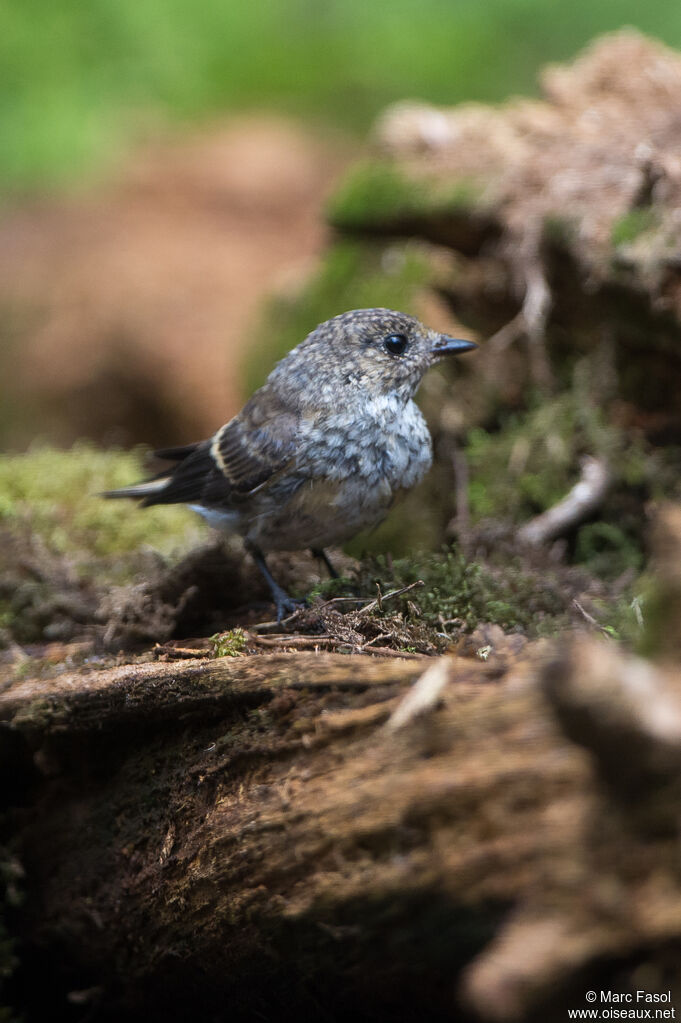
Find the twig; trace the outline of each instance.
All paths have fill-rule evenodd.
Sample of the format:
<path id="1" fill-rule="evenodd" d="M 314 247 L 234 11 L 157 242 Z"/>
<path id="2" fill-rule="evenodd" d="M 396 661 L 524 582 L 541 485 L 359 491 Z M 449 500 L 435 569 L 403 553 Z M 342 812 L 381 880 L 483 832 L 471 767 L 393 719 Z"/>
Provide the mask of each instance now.
<path id="1" fill-rule="evenodd" d="M 422 659 L 425 655 L 404 651 L 395 650 L 385 647 L 372 647 L 363 645 L 353 648 L 355 652 L 371 654 L 402 659 L 409 659 L 418 660 Z"/>
<path id="2" fill-rule="evenodd" d="M 487 343 L 497 352 L 502 351 L 524 336 L 528 341 L 531 375 L 534 383 L 546 392 L 553 389 L 553 376 L 547 355 L 545 341 L 546 327 L 553 302 L 550 288 L 543 271 L 540 253 L 540 228 L 534 227 L 528 231 L 523 246 L 524 253 L 520 260 L 524 291 L 522 306 L 518 313 L 492 336 Z"/>
<path id="3" fill-rule="evenodd" d="M 503 351 L 516 341 L 526 334 L 526 323 L 522 308 L 515 316 L 491 336 L 487 343 L 487 347 L 490 346 L 499 352 Z"/>
<path id="4" fill-rule="evenodd" d="M 277 648 L 282 646 L 299 647 L 306 647 L 320 645 L 337 645 L 338 641 L 336 638 L 328 635 L 304 636 L 293 634 L 285 634 L 276 636 L 260 637 L 253 637 L 254 644 L 258 646 Z"/>
<path id="5" fill-rule="evenodd" d="M 589 613 L 585 609 L 576 598 L 572 602 L 574 607 L 578 610 L 587 622 L 593 626 L 600 629 L 601 627 L 596 619 Z"/>
<path id="6" fill-rule="evenodd" d="M 373 600 L 357 612 L 358 617 L 366 615 L 378 607 L 382 608 L 382 604 L 389 600 L 397 597 L 416 588 L 424 587 L 424 583 L 421 579 L 417 581 L 395 590 L 381 596 L 380 601 L 378 598 Z"/>
<path id="7" fill-rule="evenodd" d="M 320 645 L 337 649 L 346 649 L 353 653 L 362 654 L 374 654 L 405 659 L 417 659 L 424 656 L 405 651 L 399 651 L 384 647 L 377 647 L 372 645 L 378 640 L 388 638 L 390 634 L 381 634 L 364 644 L 358 644 L 341 637 L 334 637 L 329 635 L 305 636 L 293 634 L 283 634 L 264 637 L 252 636 L 253 644 L 264 648 L 280 649 L 288 647 L 295 649 L 314 647 Z"/>
<path id="8" fill-rule="evenodd" d="M 587 518 L 602 504 L 611 481 L 611 473 L 604 460 L 588 456 L 582 460 L 582 474 L 580 479 L 564 498 L 551 508 L 527 522 L 518 532 L 518 537 L 522 542 L 533 545 L 540 545 L 563 535 L 570 529 Z"/>
<path id="9" fill-rule="evenodd" d="M 599 631 L 608 638 L 611 638 L 608 630 L 604 627 L 583 607 L 579 601 L 575 598 L 572 602 L 575 608 L 584 618 L 590 625 Z"/>
<path id="10" fill-rule="evenodd" d="M 390 638 L 390 633 L 380 633 L 364 644 L 362 644 L 362 648 L 365 649 L 372 646 L 377 642 L 381 640 Z"/>
<path id="11" fill-rule="evenodd" d="M 417 717 L 434 708 L 439 701 L 442 693 L 450 678 L 450 662 L 448 658 L 441 657 L 428 667 L 411 688 L 392 714 L 386 726 L 389 730 L 394 731 L 403 727 Z"/>
<path id="12" fill-rule="evenodd" d="M 211 657 L 211 650 L 207 648 L 206 649 L 175 647 L 167 646 L 160 644 L 156 644 L 152 651 L 157 655 L 163 655 L 168 657 L 181 659 L 200 658 Z"/>
<path id="13" fill-rule="evenodd" d="M 309 612 L 310 607 L 304 606 L 297 609 L 290 615 L 280 621 L 273 620 L 253 625 L 251 628 L 254 632 L 269 632 L 275 629 L 292 623 L 300 618 L 304 614 Z"/>
<path id="14" fill-rule="evenodd" d="M 644 618 L 641 606 L 641 602 L 639 597 L 635 596 L 631 602 L 630 606 L 634 613 L 639 629 L 643 630 L 645 625 Z"/>

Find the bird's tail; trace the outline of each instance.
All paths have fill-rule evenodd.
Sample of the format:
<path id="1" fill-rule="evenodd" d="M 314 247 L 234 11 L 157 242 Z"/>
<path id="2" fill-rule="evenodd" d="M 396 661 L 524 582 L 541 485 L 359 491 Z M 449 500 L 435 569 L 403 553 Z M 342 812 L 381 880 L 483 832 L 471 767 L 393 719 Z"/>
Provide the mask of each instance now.
<path id="1" fill-rule="evenodd" d="M 173 480 L 173 475 L 179 466 L 176 464 L 169 469 L 165 469 L 150 479 L 122 488 L 101 493 L 101 497 L 117 499 L 121 498 L 141 500 L 143 507 L 159 503 L 178 503 L 178 498 L 173 493 L 172 488 L 169 494 L 165 494 L 166 489 Z M 154 452 L 155 458 L 182 464 L 202 446 L 198 444 L 191 444 L 186 446 L 163 449 Z M 180 502 L 184 499 L 180 496 Z"/>
<path id="2" fill-rule="evenodd" d="M 115 490 L 107 491 L 101 493 L 102 497 L 115 499 L 124 498 L 145 500 L 156 496 L 166 487 L 170 480 L 170 474 L 157 478 Z"/>

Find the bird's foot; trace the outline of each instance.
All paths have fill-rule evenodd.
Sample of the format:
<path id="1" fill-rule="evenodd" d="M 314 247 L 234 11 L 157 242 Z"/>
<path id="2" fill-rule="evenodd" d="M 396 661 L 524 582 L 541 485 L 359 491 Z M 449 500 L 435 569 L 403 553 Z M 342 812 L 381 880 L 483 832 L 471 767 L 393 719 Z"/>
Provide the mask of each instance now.
<path id="1" fill-rule="evenodd" d="M 272 598 L 274 602 L 276 610 L 277 622 L 280 624 L 284 618 L 292 614 L 306 606 L 306 600 L 297 600 L 293 598 L 281 587 L 276 585 L 271 587 Z"/>
<path id="2" fill-rule="evenodd" d="M 270 572 L 262 552 L 254 543 L 247 540 L 246 547 L 267 583 L 276 608 L 277 622 L 281 623 L 283 618 L 294 613 L 305 605 L 306 601 L 298 601 L 291 598 L 288 594 L 276 581 Z"/>

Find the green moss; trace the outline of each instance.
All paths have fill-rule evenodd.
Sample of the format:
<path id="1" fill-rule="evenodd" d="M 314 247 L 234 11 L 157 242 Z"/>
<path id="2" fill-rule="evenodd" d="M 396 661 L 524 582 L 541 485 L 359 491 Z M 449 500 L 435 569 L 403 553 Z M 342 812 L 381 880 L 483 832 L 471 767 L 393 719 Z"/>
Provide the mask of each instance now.
<path id="1" fill-rule="evenodd" d="M 104 452 L 82 443 L 68 452 L 38 445 L 24 455 L 0 457 L 0 646 L 12 640 L 22 644 L 74 637 L 96 615 L 102 594 L 113 587 L 141 581 L 158 572 L 162 563 L 196 545 L 206 528 L 185 508 L 140 509 L 134 502 L 104 500 L 100 492 L 127 484 L 144 475 L 141 453 Z"/>
<path id="2" fill-rule="evenodd" d="M 408 178 L 394 163 L 373 161 L 358 164 L 350 172 L 327 205 L 327 218 L 333 227 L 349 230 L 403 221 L 419 216 L 427 216 L 470 208 L 480 195 L 480 190 L 473 182 L 466 180 L 446 184 Z"/>
<path id="3" fill-rule="evenodd" d="M 574 560 L 589 566 L 590 571 L 602 578 L 617 578 L 629 569 L 634 568 L 637 572 L 642 570 L 644 558 L 641 547 L 628 532 L 612 522 L 599 521 L 586 524 L 579 529 L 576 541 Z"/>
<path id="4" fill-rule="evenodd" d="M 418 244 L 398 243 L 389 246 L 341 241 L 330 248 L 320 269 L 300 293 L 292 297 L 279 297 L 269 302 L 243 371 L 245 392 L 250 393 L 262 384 L 278 359 L 305 338 L 320 322 L 350 309 L 383 306 L 416 313 L 414 302 L 416 293 L 428 278 L 430 270 L 423 249 Z"/>
<path id="5" fill-rule="evenodd" d="M 593 580 L 581 571 L 543 561 L 533 563 L 515 553 L 512 546 L 502 543 L 496 551 L 472 561 L 467 559 L 456 545 L 434 552 L 417 554 L 409 558 L 388 561 L 381 555 L 364 560 L 354 592 L 365 594 L 375 593 L 377 583 L 383 593 L 422 580 L 425 586 L 411 591 L 398 601 L 394 599 L 385 604 L 383 612 L 374 612 L 377 616 L 394 614 L 399 605 L 408 624 L 423 623 L 442 635 L 443 631 L 454 637 L 459 631 L 470 632 L 482 623 L 497 624 L 506 631 L 520 632 L 529 637 L 549 637 L 584 621 L 574 602 L 585 603 L 602 631 L 634 648 L 640 645 L 644 632 L 643 624 L 648 614 L 650 584 L 643 575 L 620 589 L 616 598 L 599 598 L 583 594 Z"/>
<path id="6" fill-rule="evenodd" d="M 521 525 L 563 499 L 579 479 L 581 459 L 586 455 L 602 458 L 610 468 L 612 484 L 601 506 L 591 520 L 579 524 L 566 538 L 568 559 L 606 583 L 626 577 L 634 580 L 613 611 L 595 616 L 604 627 L 610 622 L 615 630 L 631 640 L 638 628 L 630 606 L 645 559 L 647 522 L 640 509 L 649 501 L 680 499 L 681 493 L 681 449 L 676 445 L 656 446 L 634 429 L 618 425 L 594 392 L 591 381 L 599 377 L 587 358 L 574 373 L 572 383 L 558 398 L 532 403 L 526 411 L 503 417 L 493 430 L 475 429 L 469 433 L 466 451 L 470 474 L 469 503 L 472 521 L 495 520 Z"/>
<path id="7" fill-rule="evenodd" d="M 200 525 L 185 508 L 163 507 L 142 510 L 133 502 L 103 500 L 101 491 L 122 486 L 144 476 L 142 451 L 130 452 L 101 451 L 88 444 L 79 444 L 64 452 L 47 446 L 36 446 L 25 455 L 0 456 L 0 530 L 10 534 L 28 536 L 50 554 L 69 557 L 74 567 L 86 573 L 98 571 L 94 560 L 136 552 L 147 544 L 164 555 L 189 545 L 200 536 Z"/>
<path id="8" fill-rule="evenodd" d="M 348 226 L 364 222 L 395 218 L 413 213 L 423 205 L 424 197 L 422 186 L 406 177 L 393 163 L 366 162 L 355 166 L 330 200 L 327 207 L 327 217 L 334 226 Z"/>
<path id="9" fill-rule="evenodd" d="M 323 581 L 309 596 L 325 599 L 341 596 L 371 598 L 377 595 L 377 586 L 382 594 L 421 581 L 424 585 L 409 591 L 402 598 L 393 598 L 371 612 L 374 617 L 387 619 L 386 629 L 391 629 L 393 616 L 401 611 L 407 628 L 430 628 L 440 636 L 472 631 L 481 623 L 495 623 L 507 631 L 518 631 L 531 636 L 552 635 L 574 622 L 573 597 L 580 592 L 584 579 L 565 567 L 552 569 L 532 567 L 515 554 L 506 543 L 493 557 L 468 560 L 455 544 L 437 551 L 420 551 L 403 558 L 390 558 L 383 554 L 364 555 L 355 577 Z M 619 626 L 624 608 L 609 609 L 605 623 Z M 437 645 L 438 637 L 431 634 L 432 641 Z"/>
<path id="10" fill-rule="evenodd" d="M 614 247 L 631 243 L 643 234 L 653 230 L 659 225 L 658 216 L 652 208 L 641 208 L 630 210 L 613 223 L 611 230 L 611 242 Z"/>
<path id="11" fill-rule="evenodd" d="M 243 653 L 246 647 L 246 635 L 242 628 L 238 627 L 223 633 L 218 633 L 211 637 L 213 644 L 213 653 L 215 657 L 233 657 L 238 656 Z"/>
<path id="12" fill-rule="evenodd" d="M 484 621 L 496 623 L 506 630 L 520 630 L 530 635 L 551 634 L 569 623 L 569 600 L 559 579 L 545 573 L 536 573 L 524 568 L 518 558 L 507 559 L 505 563 L 495 565 L 467 560 L 457 547 L 452 547 L 436 553 L 429 553 L 394 561 L 391 569 L 382 555 L 368 561 L 362 570 L 362 581 L 366 592 L 371 592 L 371 582 L 378 582 L 382 591 L 407 585 L 420 579 L 424 582 L 423 588 L 410 591 L 407 596 L 412 606 L 408 611 L 437 629 L 462 628 L 468 632 Z M 395 605 L 392 601 L 388 609 L 392 614 Z"/>
<path id="13" fill-rule="evenodd" d="M 353 582 L 350 577 L 345 576 L 323 578 L 312 588 L 306 588 L 304 595 L 301 591 L 295 595 L 303 596 L 310 601 L 319 598 L 326 600 L 353 592 Z"/>
<path id="14" fill-rule="evenodd" d="M 564 496 L 578 477 L 580 456 L 584 454 L 600 455 L 611 460 L 620 444 L 620 437 L 606 422 L 599 408 L 581 393 L 572 390 L 549 402 L 542 402 L 524 413 L 506 417 L 498 430 L 475 429 L 469 434 L 467 448 L 471 479 L 469 498 L 474 520 L 495 516 L 521 522 L 553 505 Z M 634 473 L 635 452 L 630 453 L 630 474 Z"/>
<path id="15" fill-rule="evenodd" d="M 563 498 L 579 478 L 581 457 L 588 454 L 605 459 L 614 477 L 612 486 L 596 521 L 582 524 L 575 532 L 571 551 L 573 559 L 601 578 L 614 579 L 626 570 L 640 572 L 643 562 L 643 524 L 639 511 L 641 498 L 660 496 L 663 480 L 667 480 L 666 494 L 671 497 L 674 487 L 673 458 L 668 468 L 663 465 L 660 452 L 655 452 L 641 437 L 619 428 L 608 421 L 605 412 L 581 386 L 574 386 L 560 396 L 505 419 L 497 430 L 475 429 L 469 434 L 467 448 L 470 473 L 469 500 L 472 520 L 499 519 L 520 524 L 549 508 Z"/>
<path id="16" fill-rule="evenodd" d="M 563 247 L 570 247 L 577 238 L 578 228 L 578 220 L 554 213 L 546 216 L 544 220 L 544 234 L 546 239 L 556 245 Z"/>

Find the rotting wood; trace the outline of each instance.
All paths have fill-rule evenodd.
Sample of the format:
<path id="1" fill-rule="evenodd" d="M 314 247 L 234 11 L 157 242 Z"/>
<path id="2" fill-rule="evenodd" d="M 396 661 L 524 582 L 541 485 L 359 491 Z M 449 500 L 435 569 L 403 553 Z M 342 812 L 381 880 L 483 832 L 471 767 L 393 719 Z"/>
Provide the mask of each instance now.
<path id="1" fill-rule="evenodd" d="M 226 707 L 258 699 L 271 699 L 282 689 L 323 691 L 331 689 L 354 690 L 393 685 L 413 681 L 430 659 L 414 657 L 406 661 L 363 659 L 360 667 L 354 665 L 352 658 L 337 654 L 280 653 L 213 659 L 195 659 L 188 662 L 131 664 L 97 671 L 65 673 L 56 679 L 19 681 L 0 694 L 0 720 L 11 721 L 20 728 L 34 719 L 39 720 L 41 732 L 49 732 L 55 716 L 61 729 L 67 720 L 70 728 L 96 727 L 100 729 L 113 722 L 118 726 L 127 719 L 138 720 L 148 714 L 151 719 L 191 713 L 213 717 Z"/>
<path id="2" fill-rule="evenodd" d="M 563 647 L 539 642 L 506 659 L 506 672 L 472 657 L 404 661 L 303 653 L 142 664 L 13 685 L 0 699 L 1 717 L 34 754 L 33 803 L 20 817 L 18 854 L 27 871 L 28 900 L 21 914 L 29 967 L 38 946 L 61 964 L 43 996 L 58 1004 L 75 969 L 107 1009 L 102 1019 L 183 1021 L 188 1014 L 293 1019 L 312 1013 L 333 1019 L 416 1019 L 427 989 L 431 1020 L 467 1019 L 466 998 L 477 1018 L 562 1020 L 587 964 L 599 964 L 599 983 L 609 983 L 609 958 L 631 953 L 636 964 L 655 964 L 670 942 L 681 941 L 681 879 L 675 859 L 678 755 L 658 757 L 670 739 L 645 726 L 646 767 L 639 774 L 637 804 L 643 807 L 664 774 L 655 814 L 637 813 L 633 829 L 607 771 L 628 735 L 627 673 L 636 669 L 608 643 L 583 638 Z M 441 671 L 434 697 L 396 732 L 383 725 L 398 706 L 406 707 L 425 668 Z M 681 702 L 681 677 L 649 668 L 648 707 Z M 612 891 L 625 909 L 601 915 L 599 891 Z M 527 962 L 525 936 L 543 934 L 542 954 Z M 514 975 L 520 957 L 527 968 Z"/>

